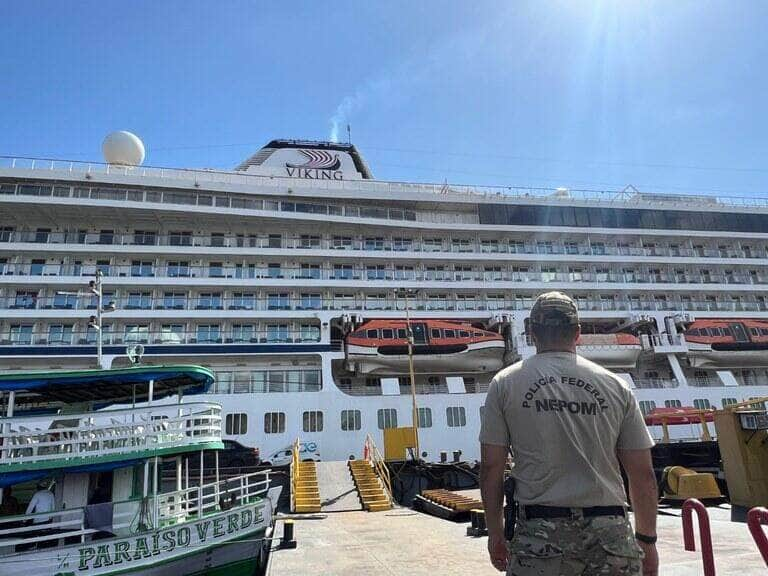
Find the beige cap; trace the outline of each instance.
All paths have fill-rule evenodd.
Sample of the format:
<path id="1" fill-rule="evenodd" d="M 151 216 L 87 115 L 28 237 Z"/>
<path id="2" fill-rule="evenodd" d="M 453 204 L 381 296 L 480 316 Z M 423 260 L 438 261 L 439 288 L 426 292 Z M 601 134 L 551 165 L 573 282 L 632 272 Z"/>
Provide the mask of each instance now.
<path id="1" fill-rule="evenodd" d="M 530 318 L 531 323 L 544 326 L 554 326 L 577 325 L 579 322 L 578 311 L 575 302 L 570 297 L 563 293 L 558 291 L 552 291 L 540 295 L 536 300 L 532 308 Z"/>

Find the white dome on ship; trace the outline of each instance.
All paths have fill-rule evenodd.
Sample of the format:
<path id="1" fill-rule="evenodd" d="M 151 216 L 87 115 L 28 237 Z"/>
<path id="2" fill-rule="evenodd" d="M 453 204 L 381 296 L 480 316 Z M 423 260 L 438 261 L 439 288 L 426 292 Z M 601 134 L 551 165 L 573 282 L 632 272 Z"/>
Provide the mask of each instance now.
<path id="1" fill-rule="evenodd" d="M 127 131 L 117 131 L 109 134 L 104 140 L 102 146 L 103 155 L 107 163 L 120 165 L 137 166 L 141 164 L 145 157 L 145 150 L 142 140 L 132 133 Z"/>

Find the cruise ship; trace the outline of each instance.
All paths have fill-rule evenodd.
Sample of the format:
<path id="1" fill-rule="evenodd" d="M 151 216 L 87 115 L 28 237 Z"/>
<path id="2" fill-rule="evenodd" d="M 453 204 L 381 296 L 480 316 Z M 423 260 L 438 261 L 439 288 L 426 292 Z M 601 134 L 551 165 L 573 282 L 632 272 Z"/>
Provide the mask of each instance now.
<path id="1" fill-rule="evenodd" d="M 645 193 L 631 187 L 615 191 L 441 185 L 377 180 L 358 149 L 352 144 L 274 139 L 231 171 L 143 167 L 143 146 L 133 135 L 118 132 L 105 142 L 106 163 L 7 157 L 0 159 L 0 364 L 1 372 L 95 367 L 117 368 L 138 360 L 144 364 L 201 364 L 216 374 L 210 400 L 222 406 L 225 438 L 259 448 L 263 459 L 276 458 L 299 437 L 313 457 L 326 460 L 359 456 L 369 432 L 380 444 L 384 428 L 412 425 L 409 335 L 411 339 L 420 444 L 424 459 L 436 461 L 442 451 L 461 450 L 463 460 L 479 458 L 478 433 L 487 384 L 499 368 L 535 353 L 525 330 L 532 301 L 541 291 L 563 290 L 577 300 L 583 328 L 578 351 L 614 371 L 634 389 L 644 413 L 673 407 L 715 408 L 768 394 L 768 199 Z M 674 427 L 680 437 L 696 435 L 693 427 Z"/>

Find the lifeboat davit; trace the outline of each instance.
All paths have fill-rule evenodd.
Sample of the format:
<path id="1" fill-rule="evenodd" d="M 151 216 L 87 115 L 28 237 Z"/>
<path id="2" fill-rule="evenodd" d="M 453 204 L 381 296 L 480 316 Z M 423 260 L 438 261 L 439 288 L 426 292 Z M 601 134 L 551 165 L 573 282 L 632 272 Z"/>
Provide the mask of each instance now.
<path id="1" fill-rule="evenodd" d="M 640 339 L 632 334 L 620 333 L 613 334 L 581 334 L 577 342 L 577 352 L 592 361 L 609 368 L 623 368 L 627 369 L 635 367 L 642 350 Z"/>
<path id="2" fill-rule="evenodd" d="M 497 333 L 477 328 L 466 322 L 445 320 L 419 319 L 410 322 L 414 342 L 413 351 L 415 370 L 419 373 L 454 373 L 495 372 L 503 367 L 506 345 L 503 337 Z M 368 321 L 346 336 L 347 367 L 350 371 L 362 373 L 396 375 L 409 373 L 407 328 L 406 320 L 381 319 Z"/>
<path id="3" fill-rule="evenodd" d="M 692 366 L 697 367 L 742 368 L 746 366 L 755 367 L 768 367 L 768 321 L 753 319 L 704 319 L 694 321 L 684 333 L 689 351 L 688 357 Z"/>

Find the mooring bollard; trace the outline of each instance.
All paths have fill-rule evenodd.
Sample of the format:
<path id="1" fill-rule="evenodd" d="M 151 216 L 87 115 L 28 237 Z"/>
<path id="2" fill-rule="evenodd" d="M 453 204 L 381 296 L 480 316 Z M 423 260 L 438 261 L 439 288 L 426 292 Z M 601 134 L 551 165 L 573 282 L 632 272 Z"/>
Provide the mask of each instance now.
<path id="1" fill-rule="evenodd" d="M 761 507 L 755 507 L 748 512 L 747 519 L 748 527 L 766 565 L 768 565 L 768 540 L 762 526 L 768 524 L 768 509 Z"/>
<path id="2" fill-rule="evenodd" d="M 280 544 L 280 548 L 285 549 L 293 549 L 297 547 L 297 543 L 294 537 L 294 520 L 290 519 L 286 519 L 283 524 L 283 533 L 282 538 Z"/>
<path id="3" fill-rule="evenodd" d="M 487 529 L 484 510 L 480 509 L 474 509 L 470 511 L 470 516 L 471 526 L 467 528 L 467 535 L 477 537 L 487 535 Z"/>
<path id="4" fill-rule="evenodd" d="M 692 513 L 695 509 L 698 519 L 700 540 L 701 546 L 704 571 L 704 576 L 716 576 L 714 561 L 709 518 L 707 509 L 698 499 L 689 499 L 684 502 L 682 509 L 682 515 L 684 547 L 685 551 L 696 551 L 693 528 Z"/>

